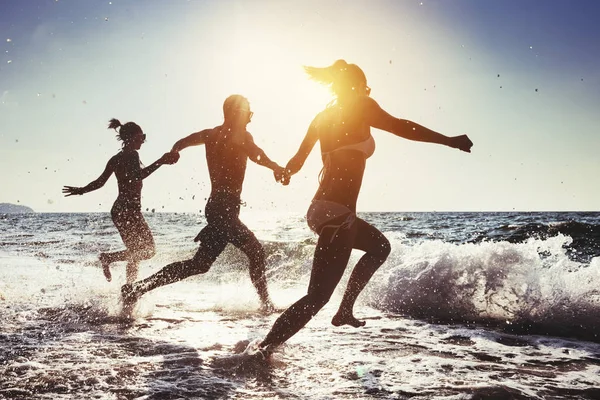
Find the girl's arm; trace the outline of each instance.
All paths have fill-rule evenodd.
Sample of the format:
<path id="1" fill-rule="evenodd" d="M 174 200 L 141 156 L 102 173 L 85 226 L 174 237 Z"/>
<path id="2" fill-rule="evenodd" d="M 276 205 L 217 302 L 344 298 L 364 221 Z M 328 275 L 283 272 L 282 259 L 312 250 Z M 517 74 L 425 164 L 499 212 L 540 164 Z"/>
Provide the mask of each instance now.
<path id="1" fill-rule="evenodd" d="M 395 135 L 409 140 L 441 144 L 467 152 L 469 153 L 473 144 L 467 135 L 463 135 L 451 137 L 446 136 L 411 121 L 394 117 L 382 109 L 375 100 L 365 97 L 365 110 L 367 120 L 372 127 L 387 131 Z"/>
<path id="2" fill-rule="evenodd" d="M 150 165 L 144 168 L 140 172 L 140 179 L 144 179 L 150 175 L 155 171 L 162 165 L 167 164 L 173 164 L 178 161 L 180 155 L 176 152 L 167 152 L 159 159 Z"/>
<path id="3" fill-rule="evenodd" d="M 286 173 L 288 177 L 298 172 L 302 167 L 308 156 L 312 150 L 319 138 L 318 133 L 316 126 L 316 117 L 309 127 L 307 132 L 297 152 L 289 161 L 286 166 Z"/>
<path id="4" fill-rule="evenodd" d="M 62 190 L 66 197 L 74 195 L 82 195 L 89 192 L 96 190 L 104 186 L 109 177 L 111 176 L 114 171 L 114 158 L 111 158 L 107 164 L 105 169 L 101 175 L 95 180 L 90 183 L 84 187 L 80 187 L 64 186 Z"/>

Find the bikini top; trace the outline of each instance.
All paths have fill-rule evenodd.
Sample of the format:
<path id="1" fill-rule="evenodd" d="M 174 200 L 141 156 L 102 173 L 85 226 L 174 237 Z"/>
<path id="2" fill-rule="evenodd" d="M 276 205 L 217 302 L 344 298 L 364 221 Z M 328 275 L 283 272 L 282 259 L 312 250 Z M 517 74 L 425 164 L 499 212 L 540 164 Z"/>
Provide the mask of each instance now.
<path id="1" fill-rule="evenodd" d="M 322 156 L 326 156 L 331 154 L 331 153 L 343 150 L 355 150 L 360 151 L 364 154 L 365 158 L 369 158 L 374 154 L 375 148 L 375 142 L 373 137 L 369 134 L 369 138 L 361 142 L 353 144 L 343 146 L 335 149 L 329 152 L 322 152 Z"/>

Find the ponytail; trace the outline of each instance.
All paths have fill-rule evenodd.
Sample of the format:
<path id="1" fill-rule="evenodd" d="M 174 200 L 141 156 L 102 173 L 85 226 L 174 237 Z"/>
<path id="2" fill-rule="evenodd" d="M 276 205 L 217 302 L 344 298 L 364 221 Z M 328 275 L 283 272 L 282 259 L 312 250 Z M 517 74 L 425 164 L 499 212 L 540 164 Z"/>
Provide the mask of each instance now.
<path id="1" fill-rule="evenodd" d="M 109 121 L 109 124 L 107 129 L 113 129 L 116 131 L 117 128 L 122 126 L 121 122 L 117 119 L 113 118 Z"/>
<path id="2" fill-rule="evenodd" d="M 114 129 L 117 133 L 116 138 L 121 141 L 126 142 L 137 133 L 143 133 L 143 132 L 140 126 L 133 122 L 128 122 L 124 125 L 117 119 L 114 118 L 109 121 L 108 129 Z M 117 127 L 119 129 L 117 132 Z"/>

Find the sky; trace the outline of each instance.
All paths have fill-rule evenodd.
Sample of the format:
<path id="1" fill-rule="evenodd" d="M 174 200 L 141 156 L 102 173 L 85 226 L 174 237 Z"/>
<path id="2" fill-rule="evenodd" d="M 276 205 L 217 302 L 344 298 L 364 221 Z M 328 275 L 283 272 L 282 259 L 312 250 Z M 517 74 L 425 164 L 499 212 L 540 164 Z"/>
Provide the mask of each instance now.
<path id="1" fill-rule="evenodd" d="M 600 3 L 595 0 L 428 0 L 302 1 L 252 0 L 156 1 L 4 0 L 0 7 L 0 201 L 24 205 L 40 212 L 108 212 L 118 192 L 114 176 L 103 188 L 82 196 L 62 197 L 62 185 L 83 186 L 97 178 L 121 145 L 106 127 L 110 118 L 137 122 L 148 136 L 139 153 L 145 166 L 153 162 L 183 136 L 222 123 L 222 100 L 236 92 L 249 98 L 254 115 L 248 129 L 270 158 L 283 165 L 294 155 L 313 117 L 332 99 L 327 89 L 308 79 L 301 66 L 326 66 L 341 58 L 359 65 L 366 73 L 372 96 L 391 115 L 419 123 L 448 136 L 468 134 L 474 144 L 471 154 L 432 144 L 412 142 L 373 128 L 377 151 L 368 161 L 357 209 L 364 211 L 600 211 L 600 143 L 598 106 L 600 102 Z M 210 187 L 203 146 L 184 149 L 177 165 L 162 167 L 144 181 L 143 209 L 168 212 L 196 212 L 203 210 Z M 276 184 L 269 169 L 249 163 L 242 197 L 248 210 L 305 212 L 317 188 L 321 164 L 317 144 L 303 168 L 287 187 Z"/>

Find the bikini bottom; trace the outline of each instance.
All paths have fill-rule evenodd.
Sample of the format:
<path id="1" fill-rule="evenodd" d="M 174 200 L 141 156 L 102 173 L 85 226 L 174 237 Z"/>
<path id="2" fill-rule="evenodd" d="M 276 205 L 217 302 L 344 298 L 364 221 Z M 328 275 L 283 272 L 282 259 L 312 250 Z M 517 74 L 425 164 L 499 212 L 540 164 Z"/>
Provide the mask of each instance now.
<path id="1" fill-rule="evenodd" d="M 349 229 L 356 220 L 356 214 L 345 206 L 335 202 L 324 200 L 313 200 L 307 212 L 306 216 L 309 227 L 316 233 L 320 235 L 325 228 L 336 228 L 331 238 L 332 242 L 340 228 L 341 229 Z M 330 222 L 346 215 L 346 218 L 341 222 L 330 224 Z"/>

